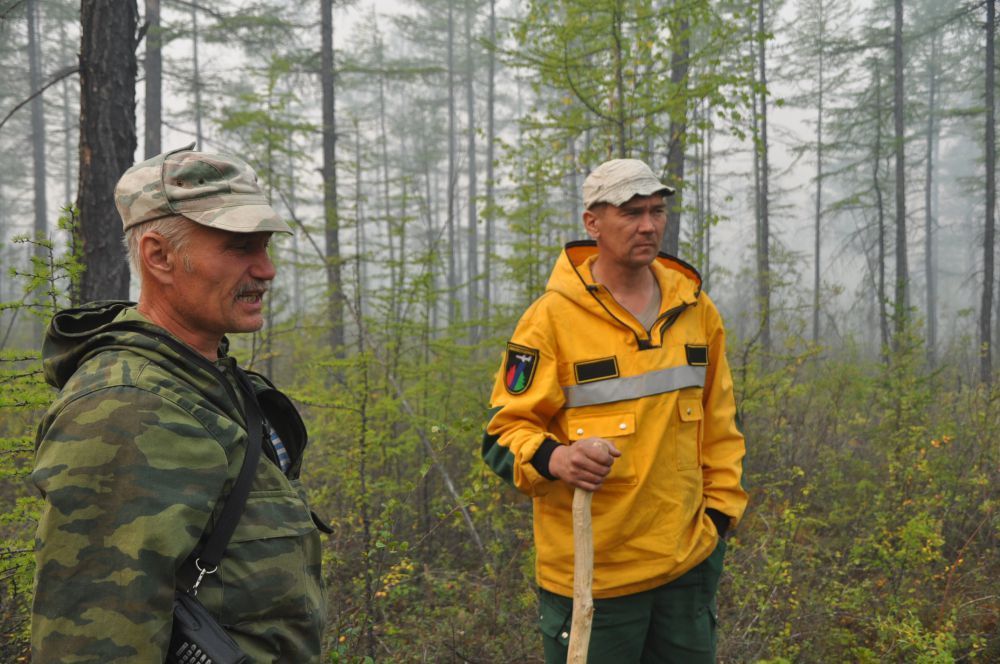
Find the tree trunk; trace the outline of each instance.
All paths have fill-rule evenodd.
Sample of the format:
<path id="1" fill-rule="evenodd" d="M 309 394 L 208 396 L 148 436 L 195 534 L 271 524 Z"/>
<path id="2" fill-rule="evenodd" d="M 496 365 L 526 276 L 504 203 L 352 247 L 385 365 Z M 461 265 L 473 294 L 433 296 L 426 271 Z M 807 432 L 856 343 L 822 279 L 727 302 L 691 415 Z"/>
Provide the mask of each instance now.
<path id="1" fill-rule="evenodd" d="M 996 152 L 995 145 L 995 26 L 996 18 L 995 0 L 986 0 L 987 15 L 986 32 L 986 85 L 985 96 L 986 100 L 985 145 L 986 183 L 984 246 L 984 279 L 980 325 L 980 342 L 982 349 L 980 376 L 982 383 L 990 385 L 992 381 L 991 319 L 993 302 L 994 270 L 994 253 L 996 190 L 995 171 Z"/>
<path id="2" fill-rule="evenodd" d="M 468 188 L 467 204 L 468 210 L 467 245 L 467 314 L 470 325 L 469 329 L 470 343 L 475 344 L 478 338 L 478 322 L 479 315 L 477 297 L 478 265 L 478 250 L 476 158 L 475 134 L 476 130 L 473 80 L 475 72 L 472 47 L 472 18 L 474 9 L 471 0 L 465 0 L 464 34 L 466 47 L 466 79 L 467 129 L 467 166 Z"/>
<path id="3" fill-rule="evenodd" d="M 705 201 L 707 222 L 705 226 L 704 239 L 704 259 L 703 286 L 706 291 L 710 290 L 711 284 L 711 231 L 713 218 L 712 201 L 712 144 L 714 131 L 710 119 L 710 107 L 707 103 L 704 108 L 704 120 L 707 127 L 705 145 L 706 162 L 705 171 Z"/>
<path id="4" fill-rule="evenodd" d="M 31 102 L 31 120 L 34 194 L 34 223 L 33 228 L 35 237 L 45 237 L 47 233 L 46 153 L 45 149 L 46 133 L 43 100 L 42 95 L 36 95 Z M 31 92 L 35 93 L 42 88 L 41 55 L 38 34 L 37 0 L 28 0 L 25 4 L 27 18 L 29 71 Z M 35 256 L 44 256 L 45 248 L 35 245 Z"/>
<path id="5" fill-rule="evenodd" d="M 359 119 L 356 115 L 353 119 L 354 151 L 354 200 L 355 222 L 354 227 L 355 239 L 355 302 L 356 306 L 354 314 L 358 319 L 358 333 L 362 335 L 366 304 L 365 290 L 368 283 L 368 271 L 367 262 L 361 259 L 367 255 L 367 242 L 368 238 L 364 228 L 364 208 L 365 196 L 363 188 L 363 162 L 361 144 L 361 133 L 359 125 Z"/>
<path id="6" fill-rule="evenodd" d="M 494 173 L 493 169 L 494 155 L 495 121 L 495 65 L 496 23 L 495 0 L 490 0 L 489 27 L 490 48 L 488 54 L 487 122 L 486 189 L 485 214 L 483 301 L 483 310 L 488 318 L 491 312 L 491 287 L 494 222 Z"/>
<path id="7" fill-rule="evenodd" d="M 893 49 L 894 71 L 894 96 L 893 109 L 895 160 L 896 253 L 896 274 L 894 315 L 895 319 L 895 348 L 898 350 L 903 342 L 903 336 L 909 314 L 909 303 L 905 199 L 904 110 L 903 86 L 904 82 L 902 40 L 903 18 L 903 9 L 902 0 L 895 0 L 895 16 Z"/>
<path id="8" fill-rule="evenodd" d="M 457 247 L 455 209 L 457 171 L 456 166 L 456 118 L 454 80 L 455 75 L 454 52 L 454 15 L 453 4 L 449 0 L 448 7 L 447 66 L 448 122 L 448 165 L 447 200 L 448 272 L 447 320 L 449 327 L 458 321 L 457 302 L 457 282 L 456 255 Z"/>
<path id="9" fill-rule="evenodd" d="M 873 187 L 876 197 L 878 249 L 878 286 L 877 291 L 882 359 L 887 361 L 890 340 L 888 320 L 888 314 L 886 310 L 887 297 L 885 279 L 886 263 L 885 240 L 885 219 L 884 204 L 879 172 L 881 158 L 882 132 L 881 114 L 882 110 L 880 62 L 875 59 L 875 82 L 876 88 L 875 102 L 876 136 L 874 151 Z"/>
<path id="10" fill-rule="evenodd" d="M 321 70 L 320 75 L 322 95 L 322 134 L 323 138 L 322 163 L 325 243 L 326 247 L 327 315 L 329 322 L 329 345 L 337 357 L 344 357 L 344 297 L 342 284 L 339 233 L 339 218 L 337 192 L 335 94 L 335 81 L 333 39 L 332 0 L 320 0 L 321 10 Z"/>
<path id="11" fill-rule="evenodd" d="M 137 64 L 135 55 L 138 12 L 135 0 L 81 0 L 80 99 L 80 165 L 77 205 L 80 215 L 80 232 L 84 269 L 81 279 L 80 297 L 84 301 L 103 299 L 127 299 L 129 290 L 129 273 L 122 241 L 122 223 L 115 209 L 113 191 L 118 178 L 133 162 L 136 146 L 135 113 L 135 87 Z"/>
<path id="12" fill-rule="evenodd" d="M 695 215 L 692 225 L 692 256 L 695 267 L 704 275 L 704 263 L 705 249 L 704 240 L 707 223 L 704 194 L 705 190 L 705 144 L 707 128 L 703 125 L 696 129 L 699 139 L 694 146 L 692 158 L 695 169 L 694 183 Z M 703 104 L 699 101 L 693 110 L 693 115 L 697 118 L 701 118 Z"/>
<path id="13" fill-rule="evenodd" d="M 765 0 L 758 0 L 757 10 L 758 70 L 758 81 L 761 87 L 759 95 L 759 133 L 760 177 L 758 193 L 759 227 L 757 246 L 757 290 L 762 349 L 766 352 L 771 351 L 770 314 L 771 285 L 769 258 L 769 180 L 767 118 L 767 93 L 765 19 Z"/>
<path id="14" fill-rule="evenodd" d="M 927 126 L 926 141 L 925 204 L 925 267 L 926 289 L 926 354 L 928 366 L 933 369 L 936 363 L 937 325 L 936 292 L 937 280 L 935 235 L 936 217 L 936 180 L 934 176 L 938 142 L 939 125 L 937 116 L 938 54 L 940 36 L 936 34 L 931 37 L 931 52 L 929 66 Z"/>
<path id="15" fill-rule="evenodd" d="M 196 143 L 198 149 L 203 149 L 202 112 L 200 69 L 198 45 L 199 41 L 198 22 L 198 8 L 197 4 L 191 4 L 192 55 L 192 62 L 194 101 L 194 108 Z"/>
<path id="16" fill-rule="evenodd" d="M 666 166 L 670 183 L 677 189 L 670 203 L 670 218 L 661 243 L 661 249 L 671 255 L 677 255 L 679 251 L 679 240 L 684 192 L 683 188 L 685 171 L 684 157 L 687 128 L 687 104 L 686 101 L 680 111 L 675 111 L 670 118 L 668 151 Z M 674 26 L 681 39 L 675 41 L 671 56 L 671 89 L 675 95 L 686 100 L 690 53 L 689 26 L 689 19 L 681 0 L 674 0 L 674 11 L 682 14 Z"/>
<path id="17" fill-rule="evenodd" d="M 817 108 L 816 169 L 815 201 L 814 222 L 814 259 L 812 329 L 812 342 L 818 345 L 820 336 L 820 301 L 821 279 L 821 247 L 823 175 L 823 125 L 824 109 L 824 80 L 825 50 L 821 44 L 818 53 Z M 820 25 L 823 26 L 824 17 L 820 16 Z M 823 7 L 821 2 L 819 9 L 822 14 Z"/>
<path id="18" fill-rule="evenodd" d="M 295 329 L 301 329 L 304 312 L 302 295 L 303 290 L 301 261 L 299 243 L 299 234 L 296 230 L 291 236 L 292 249 L 292 258 L 289 266 L 293 272 L 292 282 L 293 286 L 292 301 L 294 324 Z M 297 218 L 297 185 L 296 174 L 297 170 L 296 157 L 296 150 L 293 138 L 289 133 L 285 150 L 288 156 L 286 177 L 288 182 L 288 200 L 287 204 L 289 215 L 292 219 Z M 291 84 L 287 93 L 292 94 L 294 89 Z"/>
<path id="19" fill-rule="evenodd" d="M 73 124 L 72 115 L 70 111 L 71 103 L 70 83 L 67 77 L 61 81 L 62 93 L 63 139 L 63 205 L 69 205 L 72 198 L 72 191 L 74 175 L 72 166 L 74 161 L 73 146 Z M 66 25 L 64 21 L 60 21 L 60 42 L 66 47 L 69 42 L 66 32 Z"/>
<path id="20" fill-rule="evenodd" d="M 33 234 L 35 238 L 47 238 L 47 229 L 46 133 L 43 98 L 39 93 L 31 100 L 31 136 L 33 165 L 34 215 Z M 37 93 L 42 87 L 42 70 L 38 23 L 38 5 L 36 0 L 27 0 L 25 6 L 27 18 L 29 73 L 31 94 Z M 32 333 L 35 338 L 40 338 L 43 331 L 42 321 L 32 316 Z M 36 243 L 33 247 L 34 256 L 39 259 L 44 259 L 47 250 L 41 245 Z M 35 293 L 36 297 L 42 297 L 45 289 L 38 289 Z"/>
<path id="21" fill-rule="evenodd" d="M 614 54 L 614 62 L 616 86 L 616 109 L 617 113 L 616 126 L 616 133 L 617 141 L 616 150 L 618 158 L 629 158 L 629 151 L 627 143 L 627 124 L 626 99 L 624 78 L 623 33 L 623 24 L 624 20 L 622 4 L 620 0 L 615 3 L 612 15 L 612 36 L 615 43 Z"/>
<path id="22" fill-rule="evenodd" d="M 395 242 L 396 234 L 391 205 L 387 120 L 385 96 L 386 70 L 384 59 L 384 45 L 381 35 L 377 34 L 374 46 L 378 65 L 379 148 L 381 165 L 383 212 L 385 221 L 388 258 L 387 262 L 389 271 L 388 314 L 390 321 L 395 322 L 399 319 L 399 294 L 402 290 L 400 271 L 403 255 L 401 249 L 397 257 Z"/>
<path id="23" fill-rule="evenodd" d="M 144 68 L 145 72 L 144 137 L 144 154 L 147 159 L 161 153 L 162 93 L 162 36 L 160 18 L 160 0 L 145 0 L 145 20 L 148 25 L 145 40 L 145 59 Z"/>
<path id="24" fill-rule="evenodd" d="M 567 195 L 570 211 L 568 218 L 568 224 L 570 228 L 578 228 L 582 218 L 582 198 L 580 187 L 578 172 L 579 157 L 576 147 L 576 137 L 569 137 L 567 141 L 567 157 L 569 165 L 568 180 L 568 188 Z"/>

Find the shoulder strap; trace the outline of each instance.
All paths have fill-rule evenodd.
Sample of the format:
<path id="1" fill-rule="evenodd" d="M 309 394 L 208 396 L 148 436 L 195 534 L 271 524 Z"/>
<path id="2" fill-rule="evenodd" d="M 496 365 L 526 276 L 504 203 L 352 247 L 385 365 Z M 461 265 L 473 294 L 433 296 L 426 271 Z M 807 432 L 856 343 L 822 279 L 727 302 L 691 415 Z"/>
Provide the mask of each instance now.
<path id="1" fill-rule="evenodd" d="M 236 527 L 242 515 L 261 453 L 263 424 L 261 412 L 252 386 L 244 371 L 236 367 L 235 372 L 239 386 L 244 393 L 247 431 L 247 449 L 241 470 L 228 496 L 215 527 L 209 536 L 196 561 L 199 570 L 214 570 L 221 560 Z"/>

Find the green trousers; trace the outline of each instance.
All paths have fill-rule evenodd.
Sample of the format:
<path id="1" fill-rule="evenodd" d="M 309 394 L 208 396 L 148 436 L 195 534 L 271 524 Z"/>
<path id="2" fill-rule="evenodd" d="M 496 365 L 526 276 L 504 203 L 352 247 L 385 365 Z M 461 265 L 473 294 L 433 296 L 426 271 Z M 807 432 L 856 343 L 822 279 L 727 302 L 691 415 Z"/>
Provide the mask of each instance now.
<path id="1" fill-rule="evenodd" d="M 588 654 L 588 664 L 710 664 L 715 661 L 717 612 L 716 596 L 726 545 L 722 540 L 707 559 L 673 582 L 647 591 L 617 598 L 594 600 L 595 610 Z M 543 634 L 545 664 L 562 664 L 566 661 L 572 615 L 572 599 L 540 589 L 540 627 Z"/>

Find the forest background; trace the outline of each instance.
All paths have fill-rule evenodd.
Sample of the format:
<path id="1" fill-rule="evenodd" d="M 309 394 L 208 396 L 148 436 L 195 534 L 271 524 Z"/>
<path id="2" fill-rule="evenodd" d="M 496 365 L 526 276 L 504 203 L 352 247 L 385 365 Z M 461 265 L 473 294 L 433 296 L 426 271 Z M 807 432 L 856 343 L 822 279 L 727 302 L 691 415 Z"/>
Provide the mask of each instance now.
<path id="1" fill-rule="evenodd" d="M 38 342 L 52 311 L 77 301 L 135 296 L 122 256 L 120 222 L 110 204 L 114 181 L 134 160 L 188 143 L 241 155 L 255 166 L 273 203 L 297 230 L 272 250 L 280 270 L 261 333 L 234 339 L 236 356 L 290 390 L 304 413 L 313 441 L 304 476 L 317 510 L 334 525 L 324 550 L 330 612 L 325 642 L 330 662 L 541 662 L 535 619 L 529 501 L 491 476 L 479 459 L 479 440 L 501 349 L 521 310 L 540 293 L 562 242 L 580 237 L 581 179 L 606 157 L 642 157 L 679 189 L 663 248 L 697 266 L 726 320 L 741 424 L 749 445 L 744 475 L 752 505 L 732 540 L 720 592 L 720 662 L 1000 662 L 1000 549 L 997 542 L 1000 396 L 992 355 L 1000 338 L 995 261 L 995 0 L 431 0 L 391 3 L 255 0 L 145 0 L 0 0 L 0 303 L 0 661 L 27 661 L 33 538 L 40 501 L 29 479 L 36 422 L 54 395 L 40 377 Z"/>

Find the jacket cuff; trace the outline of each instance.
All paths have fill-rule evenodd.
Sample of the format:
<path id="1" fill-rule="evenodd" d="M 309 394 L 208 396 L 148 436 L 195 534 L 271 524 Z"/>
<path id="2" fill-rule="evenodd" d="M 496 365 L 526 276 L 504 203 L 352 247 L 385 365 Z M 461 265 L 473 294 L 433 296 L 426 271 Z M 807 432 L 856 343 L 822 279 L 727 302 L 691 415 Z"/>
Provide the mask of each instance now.
<path id="1" fill-rule="evenodd" d="M 729 527 L 730 523 L 730 518 L 714 508 L 707 508 L 705 511 L 707 516 L 710 518 L 715 526 L 720 538 L 724 538 Z"/>
<path id="2" fill-rule="evenodd" d="M 552 454 L 559 444 L 549 438 L 545 438 L 541 443 L 530 461 L 530 463 L 541 476 L 548 480 L 553 480 L 558 479 L 549 472 L 549 462 Z"/>

